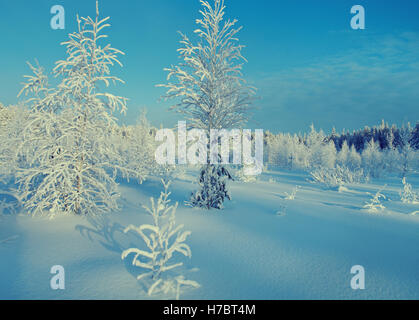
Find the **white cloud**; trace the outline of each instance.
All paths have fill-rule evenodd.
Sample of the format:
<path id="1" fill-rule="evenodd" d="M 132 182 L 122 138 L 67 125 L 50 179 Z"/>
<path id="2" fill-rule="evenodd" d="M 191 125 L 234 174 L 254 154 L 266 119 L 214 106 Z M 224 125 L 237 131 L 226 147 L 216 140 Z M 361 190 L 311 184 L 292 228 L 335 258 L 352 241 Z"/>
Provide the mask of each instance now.
<path id="1" fill-rule="evenodd" d="M 333 125 L 338 129 L 355 129 L 368 125 L 377 124 L 383 119 L 391 123 L 412 122 L 419 120 L 419 33 L 406 32 L 396 36 L 392 35 L 371 37 L 367 35 L 360 40 L 361 46 L 344 54 L 326 57 L 305 67 L 295 68 L 276 73 L 266 74 L 255 85 L 259 87 L 260 103 L 262 108 L 256 116 L 257 120 L 276 131 L 305 131 L 308 125 L 312 122 L 317 126 L 329 131 Z"/>

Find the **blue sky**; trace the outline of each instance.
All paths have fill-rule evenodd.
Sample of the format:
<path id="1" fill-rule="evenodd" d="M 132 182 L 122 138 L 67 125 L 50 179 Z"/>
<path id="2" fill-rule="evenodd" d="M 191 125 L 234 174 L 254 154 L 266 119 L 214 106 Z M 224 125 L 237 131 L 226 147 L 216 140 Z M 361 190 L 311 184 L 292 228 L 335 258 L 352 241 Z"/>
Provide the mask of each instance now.
<path id="1" fill-rule="evenodd" d="M 419 120 L 419 1 L 403 0 L 348 1 L 344 0 L 226 0 L 227 18 L 237 18 L 244 29 L 239 33 L 240 42 L 246 46 L 243 52 L 248 61 L 244 69 L 245 78 L 258 88 L 258 107 L 248 127 L 273 131 L 296 132 L 307 131 L 311 122 L 329 132 L 334 125 L 338 131 L 345 128 L 350 130 L 379 124 L 382 118 L 391 123 L 414 122 Z M 172 126 L 176 121 L 176 116 L 167 110 L 170 103 L 158 100 L 165 90 L 154 85 L 165 82 L 166 73 L 162 69 L 178 62 L 176 50 L 179 46 L 177 30 L 192 35 L 200 6 L 198 0 L 118 0 L 100 0 L 101 15 L 111 17 L 112 28 L 108 32 L 111 45 L 127 53 L 122 59 L 124 69 L 114 68 L 115 73 L 126 81 L 125 85 L 117 86 L 118 94 L 129 97 L 128 112 L 120 121 L 129 124 L 135 123 L 141 108 L 147 108 L 149 118 L 154 125 Z M 76 12 L 83 16 L 95 14 L 95 0 L 18 0 L 10 1 L 0 0 L 0 26 L 2 42 L 0 49 L 0 101 L 6 104 L 16 104 L 22 76 L 29 72 L 25 62 L 37 59 L 47 70 L 51 70 L 55 62 L 65 56 L 65 48 L 60 45 L 75 28 Z M 50 26 L 50 8 L 58 3 L 66 9 L 66 30 L 52 30 Z M 364 5 L 366 12 L 366 30 L 354 30 L 350 29 L 351 7 L 357 4 Z"/>

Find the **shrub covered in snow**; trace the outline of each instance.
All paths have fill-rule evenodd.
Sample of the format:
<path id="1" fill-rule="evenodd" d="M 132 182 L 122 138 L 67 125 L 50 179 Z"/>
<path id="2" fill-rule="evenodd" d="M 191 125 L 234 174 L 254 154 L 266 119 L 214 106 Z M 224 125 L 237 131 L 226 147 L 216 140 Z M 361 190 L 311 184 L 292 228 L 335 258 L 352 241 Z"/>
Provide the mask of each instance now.
<path id="1" fill-rule="evenodd" d="M 296 135 L 284 134 L 279 134 L 275 135 L 267 131 L 265 140 L 266 146 L 266 153 L 265 160 L 269 165 L 278 166 L 282 168 L 293 170 L 296 169 L 307 169 L 309 166 L 310 155 L 308 147 L 305 145 L 300 137 Z"/>
<path id="2" fill-rule="evenodd" d="M 170 182 L 166 182 L 162 179 L 164 189 L 157 201 L 153 198 L 150 199 L 151 207 L 143 206 L 146 211 L 152 216 L 153 224 L 144 224 L 138 227 L 131 225 L 126 228 L 124 232 L 135 231 L 140 235 L 144 242 L 147 248 L 146 250 L 135 248 L 126 249 L 122 254 L 122 259 L 126 259 L 133 253 L 132 264 L 148 271 L 141 274 L 136 278 L 139 280 L 146 280 L 150 282 L 147 294 L 175 292 L 178 299 L 180 292 L 180 287 L 186 285 L 196 287 L 200 286 L 197 282 L 190 280 L 186 280 L 182 275 L 172 276 L 167 272 L 184 265 L 182 262 L 173 262 L 174 254 L 179 253 L 187 257 L 191 257 L 191 249 L 185 242 L 191 231 L 182 231 L 184 225 L 176 225 L 175 215 L 178 204 L 172 205 L 169 198 L 170 194 L 169 190 Z"/>
<path id="3" fill-rule="evenodd" d="M 385 200 L 386 196 L 381 193 L 384 190 L 385 186 L 381 189 L 375 194 L 367 193 L 372 196 L 370 200 L 366 201 L 363 207 L 363 209 L 371 213 L 376 213 L 385 209 L 385 207 L 381 202 L 380 198 L 381 199 Z"/>
<path id="4" fill-rule="evenodd" d="M 359 183 L 367 181 L 369 179 L 365 175 L 363 169 L 359 169 L 354 171 L 345 166 L 337 165 L 332 168 L 327 168 L 321 167 L 314 170 L 310 173 L 312 178 L 314 182 L 323 184 L 331 188 L 339 187 L 345 184 L 350 183 Z"/>
<path id="5" fill-rule="evenodd" d="M 291 193 L 289 193 L 285 192 L 284 195 L 285 193 L 285 198 L 283 199 L 288 200 L 295 200 L 296 195 L 298 191 L 301 187 L 299 186 L 295 186 L 295 187 Z"/>
<path id="6" fill-rule="evenodd" d="M 300 169 L 305 170 L 312 170 L 318 168 L 333 168 L 335 163 L 348 168 L 353 171 L 363 168 L 365 174 L 374 178 L 379 178 L 382 173 L 399 173 L 402 177 L 411 172 L 419 169 L 419 159 L 418 155 L 419 149 L 419 124 L 413 129 L 408 125 L 398 129 L 394 124 L 391 128 L 383 122 L 380 127 L 370 128 L 366 127 L 362 130 L 338 134 L 333 130 L 330 135 L 325 135 L 322 130 L 318 131 L 311 125 L 309 134 L 296 134 L 292 135 L 284 133 L 273 134 L 269 132 L 265 132 L 265 152 L 264 159 L 270 165 L 290 170 Z"/>

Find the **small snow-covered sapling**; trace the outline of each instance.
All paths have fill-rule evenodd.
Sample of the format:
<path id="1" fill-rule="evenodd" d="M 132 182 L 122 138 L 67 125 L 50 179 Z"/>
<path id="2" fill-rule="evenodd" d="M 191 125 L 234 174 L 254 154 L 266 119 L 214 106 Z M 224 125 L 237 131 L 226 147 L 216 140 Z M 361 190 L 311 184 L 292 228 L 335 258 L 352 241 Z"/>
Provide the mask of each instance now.
<path id="1" fill-rule="evenodd" d="M 191 231 L 182 231 L 184 225 L 176 225 L 175 219 L 175 215 L 178 204 L 170 204 L 169 191 L 170 182 L 166 182 L 162 179 L 164 190 L 158 199 L 150 198 L 151 207 L 143 206 L 144 209 L 152 216 L 153 224 L 144 224 L 138 227 L 131 225 L 126 228 L 124 232 L 135 231 L 141 236 L 148 250 L 143 250 L 136 248 L 132 248 L 125 250 L 122 254 L 122 259 L 126 259 L 131 254 L 135 254 L 132 261 L 133 265 L 148 270 L 137 277 L 137 280 L 151 280 L 151 284 L 148 289 L 148 295 L 155 293 L 162 292 L 166 294 L 170 292 L 175 292 L 178 299 L 181 285 L 186 285 L 194 287 L 199 287 L 198 283 L 191 280 L 187 280 L 182 276 L 170 276 L 167 272 L 183 265 L 183 262 L 172 262 L 174 255 L 177 252 L 187 257 L 191 257 L 191 249 L 185 242 Z"/>
<path id="2" fill-rule="evenodd" d="M 378 190 L 376 194 L 374 195 L 370 193 L 366 193 L 372 196 L 372 198 L 368 201 L 367 201 L 363 207 L 366 211 L 373 213 L 375 213 L 385 209 L 385 206 L 381 204 L 381 199 L 385 200 L 386 198 L 386 196 L 381 193 L 385 188 L 386 187 L 385 185 L 382 189 Z"/>
<path id="3" fill-rule="evenodd" d="M 295 187 L 291 193 L 290 194 L 286 192 L 284 192 L 285 196 L 284 200 L 294 200 L 298 191 L 301 187 L 299 186 L 295 186 Z"/>

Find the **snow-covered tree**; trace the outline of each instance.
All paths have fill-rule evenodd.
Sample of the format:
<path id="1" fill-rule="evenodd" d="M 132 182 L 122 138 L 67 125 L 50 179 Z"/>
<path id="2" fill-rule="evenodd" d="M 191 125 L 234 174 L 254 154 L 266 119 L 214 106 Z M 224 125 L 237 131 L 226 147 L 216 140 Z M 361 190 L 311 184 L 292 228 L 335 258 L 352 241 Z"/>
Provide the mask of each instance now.
<path id="1" fill-rule="evenodd" d="M 138 120 L 136 125 L 117 127 L 112 137 L 112 143 L 116 146 L 120 157 L 114 160 L 119 161 L 119 165 L 129 169 L 129 176 L 132 178 L 139 179 L 140 182 L 144 181 L 150 174 L 154 174 L 158 175 L 164 169 L 155 162 L 155 151 L 157 146 L 155 140 L 155 131 L 147 119 L 145 110 L 143 110 Z"/>
<path id="2" fill-rule="evenodd" d="M 393 173 L 400 173 L 400 170 L 401 156 L 399 152 L 396 148 L 392 146 L 387 149 L 381 151 L 383 160 L 383 168 L 386 172 Z"/>
<path id="3" fill-rule="evenodd" d="M 328 168 L 334 168 L 335 166 L 337 154 L 336 148 L 334 143 L 332 140 L 323 146 L 321 156 L 322 165 Z"/>
<path id="4" fill-rule="evenodd" d="M 188 204 L 194 207 L 200 207 L 208 209 L 208 210 L 212 208 L 218 209 L 222 209 L 225 198 L 226 199 L 232 200 L 227 190 L 226 181 L 223 177 L 225 177 L 232 180 L 232 177 L 229 172 L 224 166 L 214 165 L 208 165 L 205 169 L 201 170 L 200 177 L 198 182 L 200 189 L 193 194 Z"/>
<path id="5" fill-rule="evenodd" d="M 48 79 L 41 67 L 30 66 L 35 75 L 25 76 L 27 80 L 20 93 L 33 96 L 27 102 L 32 108 L 24 132 L 24 141 L 19 150 L 28 160 L 30 166 L 22 168 L 17 175 L 26 208 L 32 213 L 53 214 L 65 212 L 80 214 L 94 214 L 117 209 L 118 194 L 115 180 L 116 170 L 127 171 L 123 168 L 118 166 L 115 160 L 119 157 L 116 148 L 111 142 L 111 136 L 116 123 L 112 113 L 118 109 L 125 112 L 127 99 L 102 90 L 104 86 L 123 81 L 111 74 L 110 68 L 115 64 L 122 65 L 117 58 L 122 52 L 102 42 L 107 36 L 101 31 L 109 26 L 109 17 L 100 20 L 98 5 L 96 1 L 96 18 L 77 17 L 77 31 L 69 35 L 69 40 L 61 44 L 67 47 L 67 59 L 56 62 L 53 75 L 60 80 L 56 87 L 49 86 Z"/>
<path id="6" fill-rule="evenodd" d="M 348 145 L 346 141 L 344 141 L 342 145 L 341 149 L 337 154 L 336 160 L 339 165 L 345 165 L 345 167 L 348 163 L 348 160 L 350 152 L 349 146 Z"/>
<path id="7" fill-rule="evenodd" d="M 276 135 L 272 135 L 267 136 L 266 141 L 267 148 L 266 149 L 267 154 L 266 161 L 270 164 L 275 166 L 279 166 L 285 169 L 306 169 L 309 165 L 309 150 L 300 137 L 296 135 L 284 134 L 280 133 Z"/>
<path id="8" fill-rule="evenodd" d="M 347 167 L 353 171 L 356 171 L 360 169 L 361 167 L 362 160 L 361 156 L 357 151 L 354 145 L 352 145 L 350 149 L 347 161 Z"/>
<path id="9" fill-rule="evenodd" d="M 380 152 L 379 145 L 373 140 L 371 140 L 367 145 L 367 146 L 362 153 L 362 166 L 365 172 L 374 178 L 378 178 L 379 177 L 382 170 L 382 153 Z"/>
<path id="10" fill-rule="evenodd" d="M 280 139 L 281 134 L 273 135 L 275 134 L 269 134 L 266 138 L 266 148 L 264 149 L 267 154 L 266 159 L 269 164 L 273 166 L 280 166 L 281 162 L 280 157 L 280 150 L 281 146 Z"/>
<path id="11" fill-rule="evenodd" d="M 307 144 L 310 148 L 316 145 L 320 145 L 320 144 L 324 143 L 325 139 L 326 138 L 324 133 L 322 130 L 318 131 L 315 128 L 314 124 L 313 122 L 310 126 L 310 131 L 308 135 L 307 134 L 306 142 Z"/>
<path id="12" fill-rule="evenodd" d="M 414 157 L 415 153 L 412 147 L 411 146 L 410 142 L 412 139 L 412 131 L 409 124 L 408 124 L 407 128 L 403 126 L 399 131 L 400 141 L 401 142 L 399 147 L 400 159 L 401 160 L 400 165 L 400 169 L 402 177 L 406 177 L 410 169 L 412 161 Z"/>
<path id="13" fill-rule="evenodd" d="M 123 260 L 133 254 L 132 264 L 147 271 L 138 276 L 137 280 L 149 281 L 148 295 L 162 292 L 166 294 L 170 292 L 175 292 L 178 299 L 180 292 L 180 286 L 185 285 L 199 287 L 198 283 L 191 280 L 187 280 L 181 275 L 175 276 L 170 274 L 170 271 L 183 265 L 183 262 L 173 262 L 176 253 L 180 253 L 186 257 L 191 257 L 191 249 L 185 242 L 191 231 L 182 231 L 184 225 L 176 225 L 175 216 L 178 203 L 174 204 L 170 204 L 171 200 L 169 198 L 170 194 L 169 190 L 170 182 L 166 182 L 162 179 L 164 190 L 156 201 L 154 198 L 150 198 L 151 207 L 142 206 L 151 216 L 153 220 L 153 224 L 144 224 L 138 227 L 131 225 L 126 228 L 124 232 L 134 231 L 140 235 L 148 250 L 144 250 L 137 248 L 131 248 L 124 251 L 121 256 Z"/>
<path id="14" fill-rule="evenodd" d="M 221 129 L 238 128 L 248 120 L 254 89 L 246 84 L 241 74 L 244 59 L 241 53 L 243 46 L 238 44 L 237 35 L 241 28 L 235 28 L 237 20 L 224 20 L 225 11 L 224 0 L 214 0 L 213 6 L 207 1 L 201 0 L 202 9 L 199 13 L 203 16 L 195 22 L 200 26 L 195 31 L 199 38 L 195 43 L 182 33 L 181 46 L 178 51 L 183 62 L 176 66 L 165 69 L 168 73 L 168 83 L 160 86 L 168 88 L 165 97 L 178 99 L 178 103 L 171 107 L 185 116 L 190 128 L 196 128 L 205 130 L 209 139 L 211 129 Z M 221 209 L 220 203 L 226 198 L 225 180 L 231 177 L 227 170 L 224 166 L 212 163 L 208 157 L 207 164 L 202 169 L 199 177 L 201 189 L 192 195 L 191 204 L 209 209 L 214 208 Z"/>
<path id="15" fill-rule="evenodd" d="M 411 185 L 407 182 L 406 177 L 403 177 L 402 182 L 403 186 L 403 190 L 400 191 L 400 196 L 403 203 L 418 204 L 419 204 L 419 196 L 413 189 Z"/>
<path id="16" fill-rule="evenodd" d="M 308 136 L 307 135 L 306 143 L 309 149 L 310 155 L 310 160 L 309 160 L 311 168 L 315 169 L 323 167 L 326 168 L 333 168 L 335 164 L 336 160 L 336 148 L 334 144 L 333 140 L 326 142 L 326 138 L 323 131 L 321 129 L 318 133 L 312 124 L 310 127 L 311 130 Z"/>

